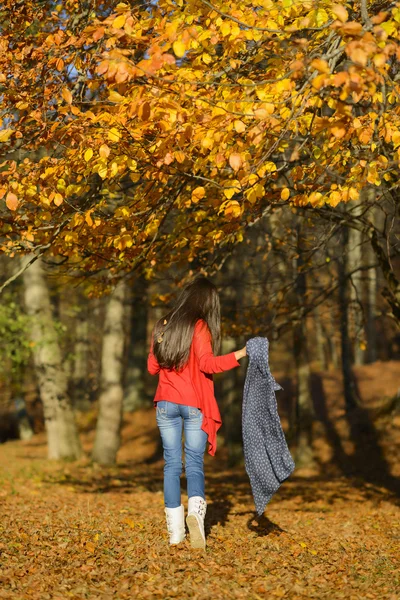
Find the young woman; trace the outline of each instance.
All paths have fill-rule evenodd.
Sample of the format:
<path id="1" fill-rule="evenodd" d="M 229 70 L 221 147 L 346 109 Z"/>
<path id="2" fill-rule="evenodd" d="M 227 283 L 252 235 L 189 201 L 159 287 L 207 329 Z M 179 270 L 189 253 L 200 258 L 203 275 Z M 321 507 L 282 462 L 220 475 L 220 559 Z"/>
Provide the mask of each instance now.
<path id="1" fill-rule="evenodd" d="M 157 423 L 161 436 L 164 454 L 164 498 L 167 527 L 170 537 L 169 544 L 177 544 L 185 538 L 185 527 L 184 508 L 181 502 L 180 479 L 182 471 L 182 423 L 184 430 L 185 470 L 187 479 L 188 513 L 186 520 L 190 535 L 191 547 L 205 548 L 204 520 L 206 509 L 204 471 L 204 455 L 207 439 L 209 443 L 208 453 L 214 457 L 217 445 L 216 435 L 222 421 L 214 393 L 213 374 L 237 367 L 240 359 L 246 356 L 246 348 L 217 357 L 220 348 L 221 336 L 220 302 L 216 286 L 200 275 L 184 287 L 172 309 L 154 325 L 147 365 L 149 373 L 160 375 L 154 399 Z"/>

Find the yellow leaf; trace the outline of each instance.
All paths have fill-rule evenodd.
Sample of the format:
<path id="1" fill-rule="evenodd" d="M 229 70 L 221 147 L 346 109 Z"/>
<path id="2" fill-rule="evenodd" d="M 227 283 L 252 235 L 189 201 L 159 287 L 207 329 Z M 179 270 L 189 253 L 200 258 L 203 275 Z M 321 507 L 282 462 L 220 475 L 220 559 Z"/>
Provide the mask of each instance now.
<path id="1" fill-rule="evenodd" d="M 283 188 L 281 192 L 281 199 L 283 200 L 287 200 L 290 196 L 290 190 L 287 188 Z"/>
<path id="2" fill-rule="evenodd" d="M 60 193 L 56 193 L 54 197 L 53 201 L 56 206 L 60 206 L 63 202 L 63 198 L 61 194 Z"/>
<path id="3" fill-rule="evenodd" d="M 336 207 L 342 199 L 342 194 L 338 191 L 334 191 L 330 193 L 329 198 L 329 205 L 333 207 Z"/>
<path id="4" fill-rule="evenodd" d="M 225 196 L 229 199 L 236 193 L 240 193 L 240 185 L 238 181 L 237 180 L 233 180 L 230 187 L 225 188 L 223 192 Z"/>
<path id="5" fill-rule="evenodd" d="M 255 190 L 257 198 L 262 198 L 265 194 L 265 188 L 261 184 L 257 184 L 255 187 Z"/>
<path id="6" fill-rule="evenodd" d="M 385 54 L 381 53 L 378 54 L 373 57 L 373 61 L 376 67 L 381 67 L 385 65 L 387 59 L 386 58 Z"/>
<path id="7" fill-rule="evenodd" d="M 246 196 L 248 200 L 251 204 L 255 204 L 258 198 L 257 199 L 257 194 L 255 189 L 253 188 L 249 189 L 251 190 L 247 190 L 246 195 Z"/>
<path id="8" fill-rule="evenodd" d="M 130 234 L 126 233 L 116 238 L 113 243 L 114 247 L 118 248 L 120 250 L 125 250 L 125 248 L 130 247 L 133 245 L 133 240 Z"/>
<path id="9" fill-rule="evenodd" d="M 103 164 L 99 165 L 98 171 L 97 171 L 99 175 L 102 179 L 105 179 L 107 175 L 108 170 L 106 164 Z"/>
<path id="10" fill-rule="evenodd" d="M 395 131 L 392 136 L 392 141 L 395 149 L 396 148 L 400 145 L 400 131 Z"/>
<path id="11" fill-rule="evenodd" d="M 353 200 L 358 200 L 359 196 L 359 191 L 355 188 L 351 188 L 353 187 L 349 188 L 349 197 Z"/>
<path id="12" fill-rule="evenodd" d="M 263 165 L 264 170 L 269 173 L 273 172 L 277 170 L 276 166 L 273 162 L 269 161 Z"/>
<path id="13" fill-rule="evenodd" d="M 173 49 L 174 53 L 178 58 L 182 58 L 185 54 L 186 49 L 185 44 L 181 41 L 178 40 L 173 43 Z"/>
<path id="14" fill-rule="evenodd" d="M 128 168 L 132 171 L 136 171 L 137 167 L 137 163 L 134 159 L 128 158 L 127 162 Z"/>
<path id="15" fill-rule="evenodd" d="M 9 210 L 14 211 L 18 208 L 19 202 L 17 197 L 14 193 L 10 192 L 9 191 L 6 197 L 6 205 Z"/>
<path id="16" fill-rule="evenodd" d="M 203 62 L 208 65 L 209 64 L 212 62 L 212 59 L 210 55 L 206 53 L 203 53 L 202 58 Z"/>
<path id="17" fill-rule="evenodd" d="M 223 36 L 226 36 L 230 34 L 231 32 L 231 23 L 228 21 L 224 21 L 221 26 L 220 29 Z"/>
<path id="18" fill-rule="evenodd" d="M 120 140 L 121 136 L 119 131 L 115 128 L 111 128 L 108 132 L 108 139 L 113 142 L 117 142 Z"/>
<path id="19" fill-rule="evenodd" d="M 315 12 L 315 16 L 314 16 L 317 27 L 320 27 L 328 21 L 329 21 L 329 17 L 328 14 L 325 9 L 317 9 Z"/>
<path id="20" fill-rule="evenodd" d="M 84 158 L 86 162 L 89 162 L 93 155 L 93 150 L 90 148 L 86 150 L 84 154 Z"/>
<path id="21" fill-rule="evenodd" d="M 126 518 L 122 521 L 126 524 L 130 526 L 129 527 L 133 528 L 135 527 L 135 523 L 132 519 L 128 518 Z"/>
<path id="22" fill-rule="evenodd" d="M 206 193 L 205 190 L 205 188 L 200 186 L 201 187 L 198 187 L 193 190 L 191 198 L 193 203 L 196 203 L 204 197 Z"/>
<path id="23" fill-rule="evenodd" d="M 113 90 L 112 89 L 109 93 L 109 100 L 112 102 L 116 103 L 120 103 L 124 101 L 124 97 L 120 95 L 117 91 Z"/>
<path id="24" fill-rule="evenodd" d="M 126 19 L 126 15 L 125 14 L 121 14 L 114 19 L 112 23 L 112 27 L 115 29 L 119 29 L 123 27 L 125 23 Z"/>
<path id="25" fill-rule="evenodd" d="M 1 131 L 0 132 L 0 142 L 7 142 L 13 132 L 13 130 L 9 128 L 8 128 Z"/>
<path id="26" fill-rule="evenodd" d="M 73 103 L 72 102 L 72 94 L 68 88 L 63 88 L 62 92 L 62 96 L 65 101 L 69 104 Z"/>

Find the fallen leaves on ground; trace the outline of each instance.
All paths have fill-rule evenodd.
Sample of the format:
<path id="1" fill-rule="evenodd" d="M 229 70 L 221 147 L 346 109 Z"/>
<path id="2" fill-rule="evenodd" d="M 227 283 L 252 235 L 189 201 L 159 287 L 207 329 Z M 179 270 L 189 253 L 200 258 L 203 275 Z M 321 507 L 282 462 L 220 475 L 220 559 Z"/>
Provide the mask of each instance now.
<path id="1" fill-rule="evenodd" d="M 0 446 L 0 498 L 2 517 L 0 524 L 0 598 L 17 600 L 150 599 L 192 598 L 197 600 L 256 599 L 279 598 L 296 599 L 396 600 L 400 593 L 400 536 L 399 499 L 392 484 L 399 480 L 392 476 L 387 485 L 335 472 L 327 463 L 318 475 L 298 470 L 283 484 L 268 506 L 263 517 L 256 519 L 248 478 L 243 467 L 227 468 L 223 446 L 215 458 L 206 455 L 206 493 L 208 504 L 206 520 L 207 551 L 191 549 L 189 540 L 170 548 L 165 524 L 162 486 L 163 462 L 160 458 L 154 416 L 152 409 L 130 415 L 124 429 L 124 442 L 117 467 L 104 468 L 91 464 L 88 459 L 68 464 L 46 461 L 45 438 L 41 433 L 28 442 L 10 442 Z M 82 434 L 86 451 L 90 448 L 93 432 Z M 187 508 L 186 480 L 182 477 L 182 501 Z"/>

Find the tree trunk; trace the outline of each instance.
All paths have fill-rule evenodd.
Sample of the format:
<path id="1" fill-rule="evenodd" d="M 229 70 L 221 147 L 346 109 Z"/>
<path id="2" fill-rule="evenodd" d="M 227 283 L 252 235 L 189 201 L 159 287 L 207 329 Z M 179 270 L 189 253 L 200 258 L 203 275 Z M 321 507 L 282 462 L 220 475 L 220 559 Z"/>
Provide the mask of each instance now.
<path id="1" fill-rule="evenodd" d="M 306 277 L 303 268 L 302 236 L 301 225 L 297 225 L 297 239 L 298 257 L 294 262 L 295 270 L 294 270 L 296 297 L 296 301 L 299 308 L 297 312 L 296 318 L 293 330 L 294 338 L 294 351 L 297 380 L 296 419 L 296 452 L 295 461 L 297 467 L 305 466 L 310 467 L 314 466 L 315 462 L 313 457 L 312 442 L 312 428 L 315 416 L 312 398 L 310 388 L 310 370 L 307 343 L 306 321 L 302 310 L 306 303 Z"/>
<path id="2" fill-rule="evenodd" d="M 377 284 L 377 269 L 373 266 L 368 272 L 367 288 L 368 292 L 367 299 L 367 323 L 366 327 L 367 343 L 367 362 L 371 363 L 377 361 L 377 333 L 376 328 L 377 312 L 376 308 L 377 304 L 377 293 L 378 289 Z M 374 261 L 374 254 L 369 244 L 367 255 L 367 260 Z"/>
<path id="3" fill-rule="evenodd" d="M 349 284 L 349 295 L 352 318 L 352 323 L 354 327 L 354 364 L 359 365 L 365 363 L 365 340 L 363 310 L 363 290 L 361 270 L 357 270 L 362 266 L 362 232 L 356 229 L 350 229 L 348 235 L 348 247 L 347 254 L 348 266 L 348 272 L 351 273 Z M 353 208 L 352 213 L 355 216 L 360 215 L 363 206 L 359 204 Z"/>
<path id="4" fill-rule="evenodd" d="M 94 461 L 104 465 L 115 464 L 117 452 L 120 446 L 120 432 L 122 421 L 123 397 L 123 365 L 124 343 L 124 322 L 126 287 L 125 281 L 121 280 L 118 284 L 109 298 L 106 310 L 104 329 L 102 357 L 101 390 L 99 401 L 99 413 L 96 430 L 96 434 L 92 457 Z"/>
<path id="5" fill-rule="evenodd" d="M 124 411 L 133 411 L 139 409 L 148 404 L 145 385 L 145 375 L 147 367 L 147 355 L 148 351 L 147 344 L 148 310 L 148 292 L 147 294 L 148 282 L 143 278 L 139 278 L 131 295 L 129 310 L 127 310 L 128 346 L 126 372 L 126 381 L 124 399 Z"/>
<path id="6" fill-rule="evenodd" d="M 352 359 L 351 346 L 349 332 L 348 312 L 349 300 L 349 284 L 347 272 L 348 229 L 343 226 L 342 233 L 342 248 L 341 257 L 338 261 L 339 277 L 340 284 L 339 289 L 340 322 L 341 342 L 341 360 L 343 379 L 346 412 L 349 412 L 357 406 L 357 395 L 354 377 L 352 370 Z"/>
<path id="7" fill-rule="evenodd" d="M 320 367 L 321 371 L 326 371 L 329 366 L 327 358 L 326 347 L 326 339 L 327 337 L 325 328 L 322 323 L 321 312 L 320 306 L 317 306 L 314 312 L 315 329 L 316 341 L 316 348 L 318 360 Z"/>
<path id="8" fill-rule="evenodd" d="M 76 408 L 80 410 L 87 410 L 90 406 L 88 387 L 88 379 L 89 361 L 88 361 L 90 341 L 89 340 L 89 328 L 87 299 L 82 310 L 81 309 L 76 317 L 75 339 L 73 355 L 72 375 L 73 403 Z"/>
<path id="9" fill-rule="evenodd" d="M 63 368 L 61 353 L 56 330 L 54 326 L 49 293 L 41 261 L 37 260 L 23 273 L 25 303 L 28 314 L 31 318 L 30 324 L 32 341 L 34 345 L 32 350 L 44 412 L 44 416 L 48 442 L 48 458 L 53 459 L 77 459 L 82 454 L 77 430 L 71 405 L 67 390 L 67 378 Z M 24 257 L 22 263 L 27 262 L 30 257 Z"/>
<path id="10" fill-rule="evenodd" d="M 367 273 L 367 318 L 366 325 L 367 347 L 367 362 L 371 363 L 376 361 L 378 357 L 377 350 L 378 343 L 377 336 L 377 308 L 378 286 L 378 269 L 372 266 Z M 384 220 L 380 211 L 378 211 L 376 206 L 373 206 L 370 215 L 370 219 L 374 226 L 380 228 L 384 229 Z M 368 242 L 367 249 L 367 257 L 366 255 L 367 264 L 373 264 L 376 259 L 372 245 Z M 376 194 L 376 190 L 372 189 L 369 193 L 371 199 L 375 200 Z"/>

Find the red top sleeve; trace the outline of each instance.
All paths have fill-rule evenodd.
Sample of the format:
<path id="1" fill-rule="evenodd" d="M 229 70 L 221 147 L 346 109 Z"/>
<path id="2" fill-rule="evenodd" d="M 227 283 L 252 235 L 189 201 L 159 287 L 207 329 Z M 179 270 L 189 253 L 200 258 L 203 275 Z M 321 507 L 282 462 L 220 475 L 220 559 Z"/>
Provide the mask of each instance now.
<path id="1" fill-rule="evenodd" d="M 151 375 L 155 375 L 160 372 L 160 367 L 158 362 L 156 358 L 153 353 L 153 335 L 152 333 L 151 340 L 151 345 L 147 360 L 147 367 L 148 371 Z"/>
<path id="2" fill-rule="evenodd" d="M 193 339 L 193 347 L 194 353 L 198 361 L 200 370 L 207 374 L 217 373 L 229 370 L 240 365 L 239 361 L 235 358 L 235 352 L 232 352 L 225 355 L 218 356 L 214 356 L 211 343 L 211 335 L 207 325 L 203 320 L 199 320 L 196 324 Z"/>

